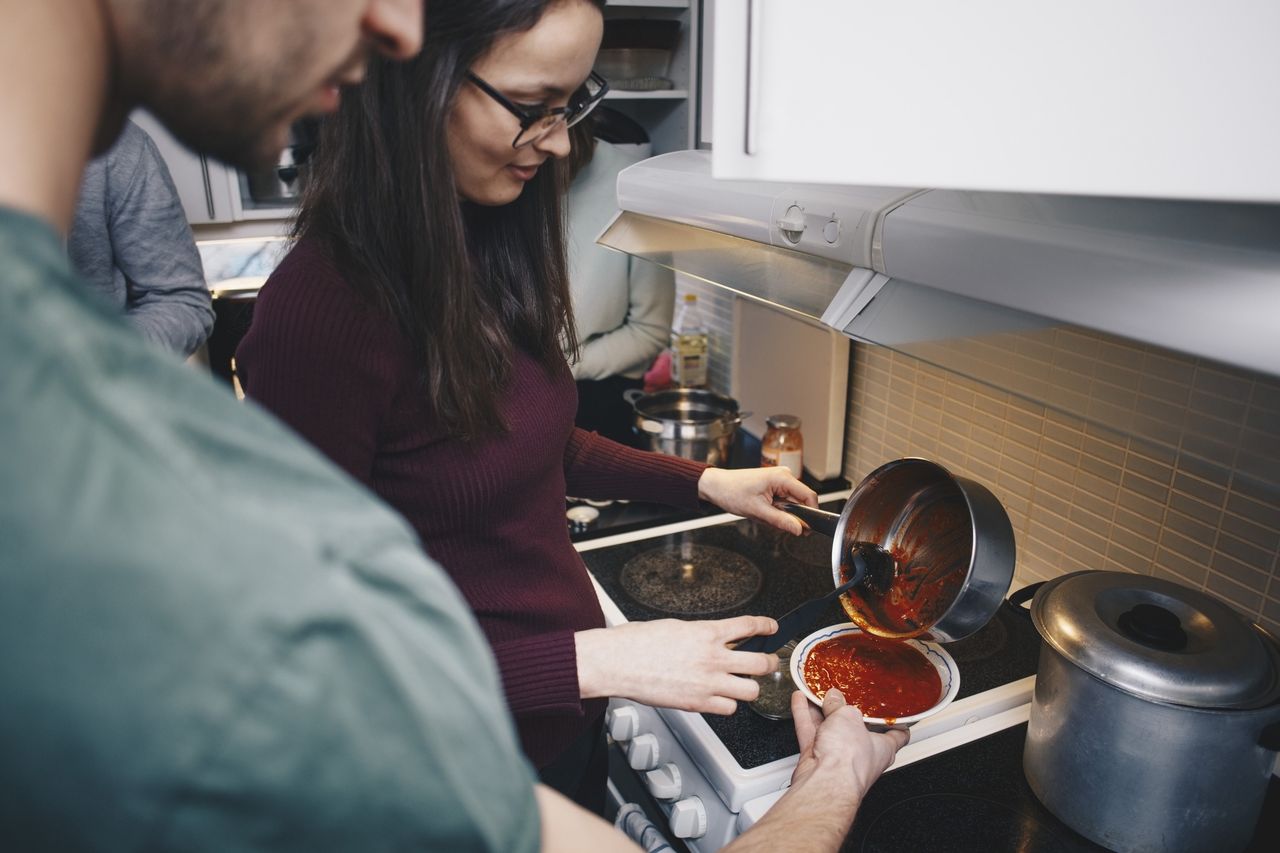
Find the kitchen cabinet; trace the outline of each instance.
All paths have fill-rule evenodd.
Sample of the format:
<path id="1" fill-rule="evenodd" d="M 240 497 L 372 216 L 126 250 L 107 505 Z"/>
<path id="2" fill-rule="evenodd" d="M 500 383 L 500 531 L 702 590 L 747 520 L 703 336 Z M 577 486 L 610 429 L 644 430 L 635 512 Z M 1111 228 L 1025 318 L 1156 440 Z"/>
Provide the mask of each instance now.
<path id="1" fill-rule="evenodd" d="M 627 18 L 678 20 L 682 25 L 667 76 L 674 82 L 674 88 L 643 91 L 629 91 L 613 88 L 606 96 L 607 105 L 623 113 L 643 126 L 652 140 L 654 154 L 694 147 L 696 142 L 697 106 L 697 82 L 700 40 L 699 33 L 700 0 L 628 0 L 624 2 L 609 0 L 605 12 L 606 19 Z"/>
<path id="2" fill-rule="evenodd" d="M 1268 0 L 1223 0 L 1215 3 L 1171 4 L 1164 0 L 1087 0 L 1055 5 L 1004 0 L 867 2 L 858 0 L 720 0 L 715 10 L 714 75 L 715 173 L 716 177 L 1067 194 L 1280 202 L 1280 104 L 1273 91 L 1280 74 L 1280 53 L 1273 42 L 1280 29 L 1280 5 Z"/>
<path id="3" fill-rule="evenodd" d="M 147 132 L 158 148 L 173 179 L 189 223 L 194 226 L 218 225 L 257 220 L 279 221 L 291 216 L 293 207 L 286 204 L 258 204 L 252 200 L 246 175 L 234 168 L 192 151 L 175 138 L 160 122 L 148 113 L 137 111 L 129 117 Z"/>

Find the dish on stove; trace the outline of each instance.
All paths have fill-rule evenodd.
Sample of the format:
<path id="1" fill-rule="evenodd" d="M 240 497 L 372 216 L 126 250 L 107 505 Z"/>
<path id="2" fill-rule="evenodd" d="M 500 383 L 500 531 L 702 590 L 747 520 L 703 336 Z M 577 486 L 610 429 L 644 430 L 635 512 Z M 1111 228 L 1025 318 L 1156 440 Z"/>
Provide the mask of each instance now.
<path id="1" fill-rule="evenodd" d="M 941 645 L 916 639 L 887 640 L 866 634 L 852 622 L 817 630 L 800 641 L 790 659 L 791 676 L 799 690 L 812 702 L 820 706 L 827 689 L 839 685 L 848 702 L 859 707 L 867 724 L 880 727 L 908 726 L 939 712 L 953 701 L 959 688 L 959 671 L 955 662 Z"/>
<path id="2" fill-rule="evenodd" d="M 779 668 L 768 675 L 752 677 L 760 686 L 760 692 L 756 700 L 747 704 L 750 709 L 764 718 L 772 720 L 785 720 L 791 718 L 790 701 L 796 688 L 789 674 L 789 659 L 796 645 L 794 640 L 782 646 L 776 653 L 779 658 Z"/>

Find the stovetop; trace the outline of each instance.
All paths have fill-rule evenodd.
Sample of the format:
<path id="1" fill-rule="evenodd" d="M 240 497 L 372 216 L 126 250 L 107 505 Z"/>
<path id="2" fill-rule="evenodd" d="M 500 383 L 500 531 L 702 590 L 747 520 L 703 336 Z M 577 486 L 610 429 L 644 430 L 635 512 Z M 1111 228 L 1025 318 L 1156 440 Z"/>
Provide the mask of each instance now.
<path id="1" fill-rule="evenodd" d="M 1022 853 L 1082 853 L 1106 850 L 1071 830 L 1041 805 L 1026 781 L 1022 761 L 1027 725 L 1023 723 L 884 774 L 868 792 L 841 850 L 847 853 L 915 853 L 922 850 L 946 850 L 952 853 L 991 853 L 995 851 L 1018 851 Z M 1248 851 L 1272 851 L 1280 834 L 1280 781 L 1272 777 L 1262 817 Z"/>
<path id="2" fill-rule="evenodd" d="M 798 538 L 752 521 L 739 521 L 620 544 L 584 552 L 582 556 L 591 574 L 630 622 L 671 616 L 638 602 L 628 594 L 622 582 L 623 568 L 636 557 L 658 549 L 678 550 L 689 544 L 727 549 L 757 564 L 764 578 L 758 594 L 746 604 L 697 618 L 721 618 L 751 613 L 779 617 L 805 600 L 831 591 L 830 538 L 819 534 Z M 1034 674 L 1039 652 L 1039 638 L 1029 620 L 1006 603 L 988 625 L 970 638 L 946 645 L 960 668 L 961 684 L 957 700 Z M 792 721 L 764 719 L 742 703 L 732 716 L 703 715 L 707 723 L 743 769 L 754 768 L 798 753 Z M 837 602 L 832 604 L 815 621 L 812 630 L 849 620 Z M 841 503 L 823 503 L 823 508 L 838 509 Z"/>
<path id="3" fill-rule="evenodd" d="M 850 853 L 910 853 L 925 849 L 943 849 L 960 853 L 1018 850 L 1024 853 L 1078 853 L 1104 850 L 1064 825 L 1037 801 L 1026 781 L 1021 765 L 1027 725 L 1022 722 L 895 767 L 883 775 L 869 792 L 841 849 Z M 626 619 L 637 621 L 670 616 L 632 600 L 619 580 L 624 566 L 633 558 L 657 548 L 678 549 L 690 543 L 728 549 L 754 562 L 764 575 L 759 593 L 749 603 L 704 618 L 719 618 L 754 612 L 777 617 L 798 604 L 830 590 L 829 539 L 818 534 L 798 539 L 748 520 L 604 546 L 581 554 L 589 570 Z M 1005 602 L 987 626 L 973 636 L 946 646 L 962 671 L 958 700 L 984 693 L 1035 674 L 1041 641 L 1025 612 Z M 701 717 L 745 772 L 794 755 L 798 751 L 791 720 L 767 721 L 741 703 L 735 714 L 727 717 L 706 714 Z M 1280 849 L 1280 780 L 1273 777 L 1249 853 Z M 847 620 L 838 604 L 833 604 L 815 622 L 814 628 Z M 839 504 L 823 503 L 824 508 L 838 508 Z"/>

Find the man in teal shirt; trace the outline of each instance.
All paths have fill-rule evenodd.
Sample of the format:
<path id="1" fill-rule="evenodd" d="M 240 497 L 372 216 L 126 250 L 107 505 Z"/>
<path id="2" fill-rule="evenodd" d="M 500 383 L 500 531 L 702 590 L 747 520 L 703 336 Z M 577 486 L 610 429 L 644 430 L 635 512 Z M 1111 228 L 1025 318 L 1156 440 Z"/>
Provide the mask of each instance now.
<path id="1" fill-rule="evenodd" d="M 494 662 L 465 604 L 400 519 L 268 416 L 150 348 L 76 279 L 62 250 L 82 170 L 93 149 L 105 149 L 134 105 L 144 104 L 189 144 L 236 163 L 273 162 L 294 118 L 334 108 L 340 85 L 357 82 L 369 47 L 403 58 L 419 48 L 421 0 L 0 0 L 0 404 L 0 850 L 609 850 L 628 846 L 607 825 L 535 785 L 503 704 Z M 734 847 L 836 849 L 864 791 L 889 762 L 905 734 L 872 735 L 833 690 L 822 717 L 796 703 L 801 760 L 788 794 Z"/>
<path id="2" fill-rule="evenodd" d="M 531 771 L 520 754 L 487 647 L 464 603 L 403 522 L 271 418 L 154 351 L 84 287 L 69 267 L 57 229 L 69 223 L 78 174 L 100 115 L 125 114 L 128 99 L 144 95 L 194 143 L 210 140 L 233 160 L 272 155 L 278 130 L 297 111 L 311 111 L 357 74 L 366 39 L 401 57 L 417 50 L 421 24 L 419 0 L 267 3 L 154 0 L 3 0 L 0 211 L 0 850 L 312 850 L 345 849 L 537 850 L 541 833 Z M 198 77 L 182 67 L 191 56 L 212 58 Z M 46 80 L 62 90 L 32 95 Z"/>

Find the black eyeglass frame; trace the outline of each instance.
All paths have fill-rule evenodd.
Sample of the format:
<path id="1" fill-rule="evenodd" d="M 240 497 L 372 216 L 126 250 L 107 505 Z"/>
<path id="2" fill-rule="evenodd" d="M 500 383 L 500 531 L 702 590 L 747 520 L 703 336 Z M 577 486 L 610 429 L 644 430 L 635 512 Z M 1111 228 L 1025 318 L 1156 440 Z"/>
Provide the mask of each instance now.
<path id="1" fill-rule="evenodd" d="M 517 105 L 480 77 L 469 71 L 466 75 L 469 81 L 520 120 L 520 130 L 512 141 L 512 148 L 519 148 L 533 143 L 554 131 L 558 125 L 549 126 L 543 133 L 520 144 L 520 138 L 534 125 L 550 116 L 565 116 L 563 123 L 566 128 L 571 127 L 587 116 L 604 98 L 609 89 L 608 81 L 593 70 L 587 79 L 596 83 L 601 87 L 594 96 L 588 96 L 586 100 L 578 103 L 572 102 L 562 107 L 546 107 L 535 110 L 528 110 Z"/>

